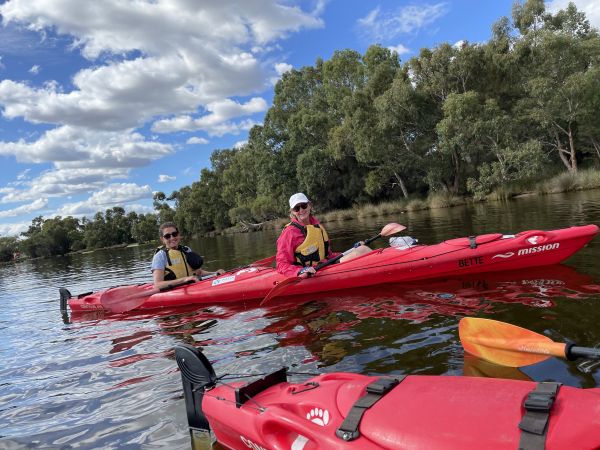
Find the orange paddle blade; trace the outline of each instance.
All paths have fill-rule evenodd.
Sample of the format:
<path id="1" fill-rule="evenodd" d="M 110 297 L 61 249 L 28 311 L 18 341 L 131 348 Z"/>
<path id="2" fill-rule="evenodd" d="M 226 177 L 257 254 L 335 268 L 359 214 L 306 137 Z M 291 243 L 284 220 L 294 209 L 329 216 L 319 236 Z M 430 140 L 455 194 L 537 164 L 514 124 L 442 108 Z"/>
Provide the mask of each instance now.
<path id="1" fill-rule="evenodd" d="M 154 288 L 152 284 L 144 284 L 146 285 L 126 286 L 122 286 L 109 289 L 100 296 L 100 302 L 104 309 L 114 313 L 123 313 L 134 309 L 143 304 L 147 297 L 148 297 L 160 291 Z"/>
<path id="2" fill-rule="evenodd" d="M 489 319 L 473 318 L 462 318 L 459 324 L 459 337 L 464 348 L 468 353 L 497 364 L 512 367 L 524 366 L 540 362 L 551 356 L 565 357 L 565 344 L 553 342 L 550 338 L 517 326 Z"/>
<path id="3" fill-rule="evenodd" d="M 387 223 L 382 229 L 380 233 L 381 237 L 386 237 L 400 232 L 406 229 L 407 227 L 403 225 L 396 223 Z"/>
<path id="4" fill-rule="evenodd" d="M 261 300 L 260 306 L 262 306 L 269 302 L 273 298 L 278 296 L 282 292 L 286 290 L 287 286 L 291 284 L 295 284 L 303 280 L 301 278 L 295 277 L 291 277 L 282 281 L 272 288 L 262 301 Z"/>

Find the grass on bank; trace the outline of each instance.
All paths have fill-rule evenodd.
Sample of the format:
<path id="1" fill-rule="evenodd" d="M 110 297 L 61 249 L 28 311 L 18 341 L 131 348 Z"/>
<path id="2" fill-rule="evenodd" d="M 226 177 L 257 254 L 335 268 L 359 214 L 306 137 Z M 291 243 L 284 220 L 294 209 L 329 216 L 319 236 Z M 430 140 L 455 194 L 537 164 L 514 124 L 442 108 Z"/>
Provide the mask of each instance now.
<path id="1" fill-rule="evenodd" d="M 466 197 L 460 197 L 442 192 L 434 192 L 423 198 L 402 199 L 394 201 L 388 201 L 377 204 L 368 204 L 356 205 L 352 208 L 340 210 L 334 210 L 322 213 L 315 212 L 322 223 L 352 220 L 360 218 L 378 217 L 417 211 L 452 207 L 474 202 L 474 198 Z M 479 201 L 496 201 L 505 200 L 523 195 L 544 195 L 600 188 L 600 170 L 592 169 L 587 169 L 574 173 L 561 173 L 548 180 L 527 185 L 523 183 L 503 186 L 490 193 L 486 198 Z M 279 218 L 263 223 L 262 230 L 280 230 L 289 222 L 289 218 Z M 239 233 L 240 229 L 236 226 L 222 231 L 223 234 Z"/>

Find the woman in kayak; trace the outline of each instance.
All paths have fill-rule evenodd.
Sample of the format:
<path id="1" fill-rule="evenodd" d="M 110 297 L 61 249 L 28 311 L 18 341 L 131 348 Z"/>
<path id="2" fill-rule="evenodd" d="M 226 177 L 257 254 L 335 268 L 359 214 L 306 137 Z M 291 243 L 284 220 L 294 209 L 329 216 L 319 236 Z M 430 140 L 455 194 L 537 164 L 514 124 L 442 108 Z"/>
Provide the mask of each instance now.
<path id="1" fill-rule="evenodd" d="M 173 222 L 165 222 L 159 228 L 160 241 L 164 244 L 156 250 L 152 262 L 151 268 L 153 275 L 154 286 L 159 289 L 170 285 L 177 284 L 187 281 L 197 281 L 196 275 L 202 276 L 225 273 L 223 269 L 219 269 L 215 272 L 208 272 L 201 269 L 203 262 L 203 258 L 199 255 L 193 252 L 189 247 L 180 245 L 181 236 L 177 227 Z M 172 282 L 177 279 L 177 283 Z"/>
<path id="2" fill-rule="evenodd" d="M 291 222 L 285 226 L 277 241 L 276 267 L 279 273 L 288 276 L 296 276 L 304 278 L 316 273 L 315 266 L 321 261 L 340 255 L 331 251 L 329 238 L 324 228 L 312 213 L 312 204 L 304 193 L 296 193 L 290 197 L 289 201 Z M 355 248 L 348 254 L 342 257 L 338 262 L 344 262 L 370 252 L 370 248 L 362 243 L 359 247 Z"/>

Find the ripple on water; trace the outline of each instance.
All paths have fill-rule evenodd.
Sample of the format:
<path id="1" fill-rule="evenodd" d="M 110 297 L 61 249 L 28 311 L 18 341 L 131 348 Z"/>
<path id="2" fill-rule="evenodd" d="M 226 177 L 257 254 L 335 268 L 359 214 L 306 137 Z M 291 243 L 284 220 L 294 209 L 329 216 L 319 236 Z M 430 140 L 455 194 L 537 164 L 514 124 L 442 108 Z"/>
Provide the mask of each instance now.
<path id="1" fill-rule="evenodd" d="M 218 374 L 264 373 L 285 366 L 299 372 L 346 371 L 376 374 L 435 374 L 458 375 L 463 372 L 541 380 L 552 378 L 576 386 L 594 387 L 600 380 L 598 367 L 586 374 L 571 363 L 554 359 L 521 371 L 490 374 L 490 368 L 465 359 L 455 330 L 458 319 L 465 315 L 478 315 L 516 323 L 559 339 L 573 338 L 583 345 L 600 344 L 599 310 L 600 242 L 598 238 L 568 262 L 574 269 L 545 269 L 544 274 L 529 272 L 504 280 L 477 279 L 399 286 L 380 286 L 370 293 L 358 290 L 325 299 L 306 298 L 306 303 L 255 309 L 222 305 L 125 315 L 84 314 L 65 323 L 58 310 L 58 287 L 66 287 L 74 294 L 126 283 L 139 283 L 149 281 L 149 262 L 154 250 L 152 246 L 79 254 L 51 260 L 26 261 L 11 266 L 0 277 L 0 399 L 1 447 L 111 449 L 156 447 L 174 449 L 190 449 L 180 378 L 171 349 L 179 343 L 202 345 Z M 551 196 L 519 202 L 501 202 L 369 220 L 326 224 L 337 249 L 348 248 L 355 241 L 370 236 L 385 223 L 395 221 L 409 225 L 410 234 L 426 244 L 460 236 L 497 231 L 507 233 L 530 229 L 549 229 L 584 223 L 600 223 L 600 193 L 588 193 L 577 196 Z M 276 235 L 254 233 L 250 235 L 201 240 L 193 242 L 215 266 L 232 267 L 269 255 Z"/>

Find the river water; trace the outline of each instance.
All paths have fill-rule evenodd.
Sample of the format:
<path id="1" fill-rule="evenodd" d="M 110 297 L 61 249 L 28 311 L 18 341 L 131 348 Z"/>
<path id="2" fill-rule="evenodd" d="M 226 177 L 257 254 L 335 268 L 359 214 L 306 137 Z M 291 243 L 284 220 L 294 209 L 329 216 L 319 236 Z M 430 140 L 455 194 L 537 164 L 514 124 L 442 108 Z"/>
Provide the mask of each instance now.
<path id="1" fill-rule="evenodd" d="M 600 241 L 598 237 L 564 264 L 530 271 L 402 285 L 384 286 L 316 299 L 307 298 L 295 308 L 212 306 L 163 311 L 151 314 L 61 316 L 57 289 L 66 287 L 75 294 L 122 284 L 149 281 L 153 246 L 98 251 L 45 260 L 26 261 L 3 266 L 0 281 L 0 448 L 187 449 L 191 447 L 179 377 L 172 349 L 179 342 L 201 345 L 218 373 L 262 373 L 285 365 L 298 372 L 350 371 L 368 374 L 464 374 L 540 380 L 553 379 L 572 386 L 589 387 L 600 385 L 600 367 L 586 362 L 569 362 L 554 358 L 517 370 L 485 365 L 464 356 L 457 334 L 457 321 L 465 315 L 492 318 L 517 324 L 560 341 L 571 340 L 585 346 L 600 345 Z M 551 229 L 600 222 L 600 190 L 540 197 L 412 213 L 374 219 L 326 223 L 336 251 L 348 248 L 356 241 L 375 235 L 387 221 L 408 225 L 407 233 L 428 245 L 450 238 L 493 232 L 509 234 L 531 229 Z M 206 269 L 231 268 L 274 254 L 276 232 L 260 232 L 226 237 L 206 238 L 188 243 L 205 256 Z M 382 239 L 374 247 L 387 245 Z"/>

